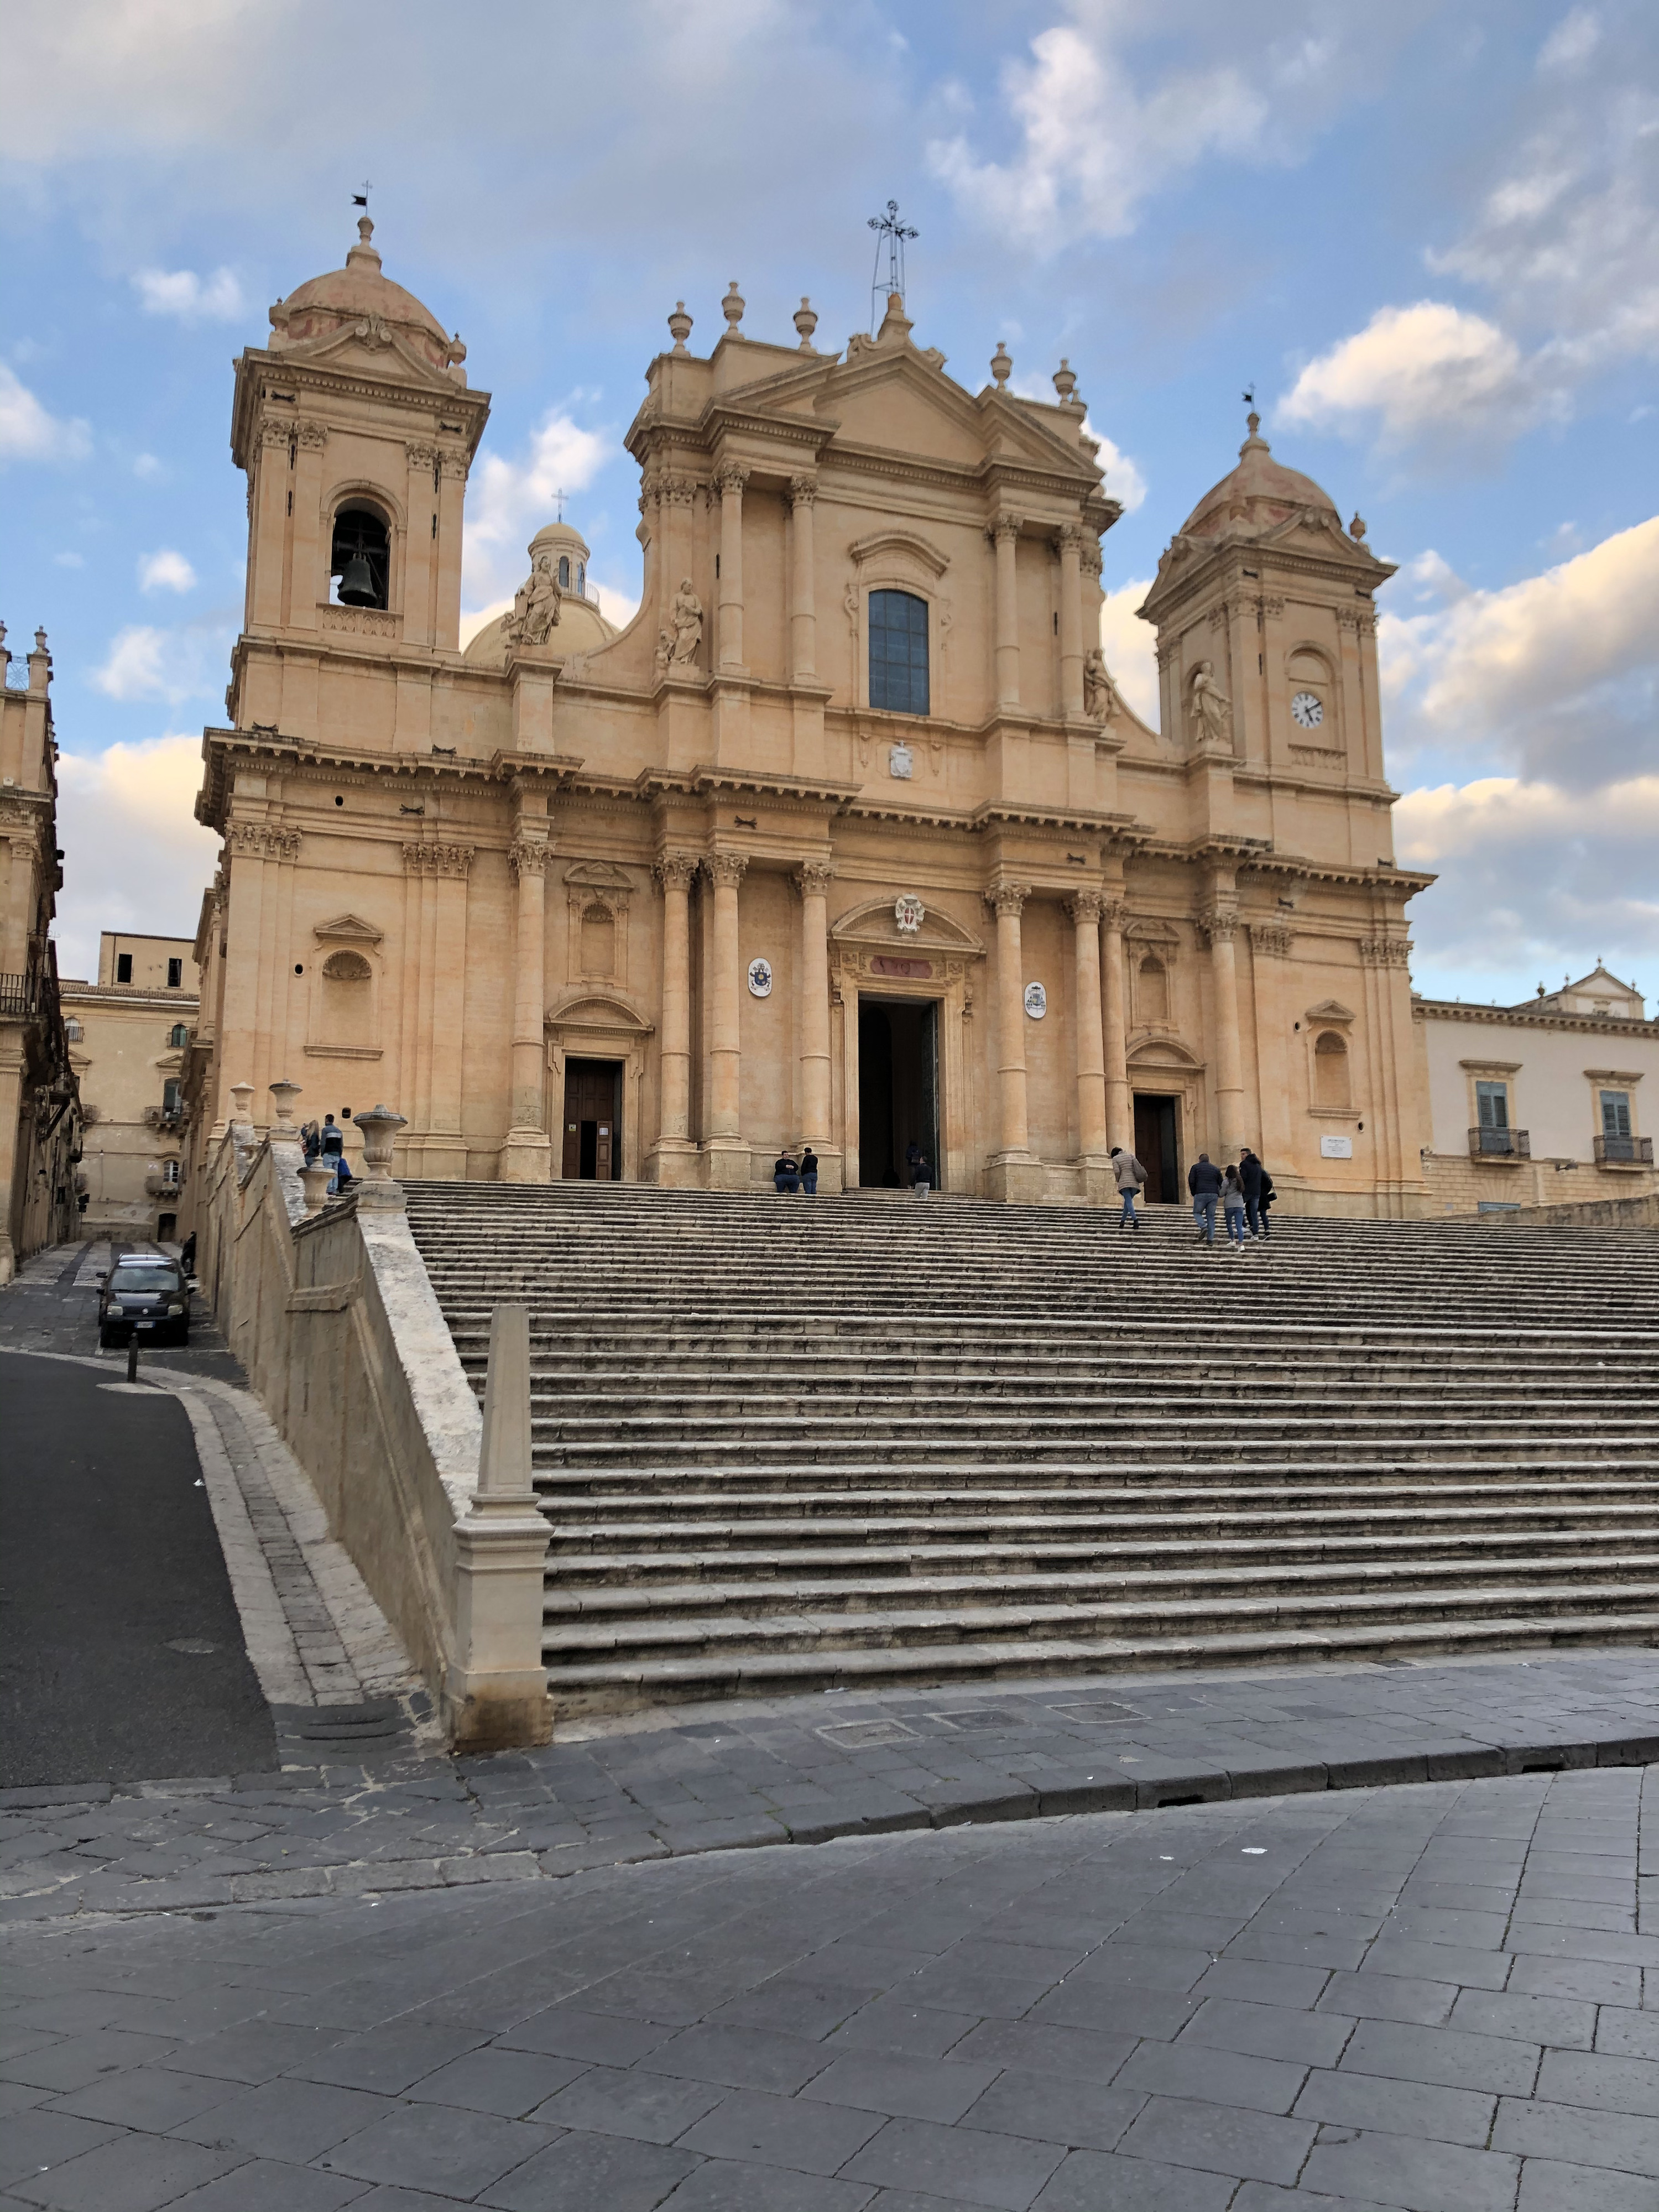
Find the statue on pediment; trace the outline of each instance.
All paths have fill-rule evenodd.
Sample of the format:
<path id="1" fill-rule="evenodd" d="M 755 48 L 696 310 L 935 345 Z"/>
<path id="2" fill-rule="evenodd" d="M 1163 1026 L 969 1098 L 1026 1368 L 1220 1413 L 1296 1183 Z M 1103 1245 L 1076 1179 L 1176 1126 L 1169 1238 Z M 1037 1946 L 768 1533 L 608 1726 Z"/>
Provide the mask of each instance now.
<path id="1" fill-rule="evenodd" d="M 505 631 L 509 641 L 533 647 L 545 644 L 550 629 L 560 622 L 560 592 L 550 555 L 542 555 L 537 559 L 527 579 L 516 593 L 514 610 Z"/>

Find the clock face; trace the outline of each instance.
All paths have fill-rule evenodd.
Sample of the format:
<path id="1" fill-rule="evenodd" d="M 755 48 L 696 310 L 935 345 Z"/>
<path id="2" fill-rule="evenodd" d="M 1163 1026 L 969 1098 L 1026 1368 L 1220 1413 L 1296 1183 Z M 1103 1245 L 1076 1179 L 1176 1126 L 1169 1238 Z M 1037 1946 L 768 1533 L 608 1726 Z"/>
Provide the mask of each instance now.
<path id="1" fill-rule="evenodd" d="M 1291 702 L 1291 710 L 1295 721 L 1304 729 L 1312 729 L 1320 726 L 1323 719 L 1323 705 L 1317 695 L 1305 690 L 1296 693 Z"/>

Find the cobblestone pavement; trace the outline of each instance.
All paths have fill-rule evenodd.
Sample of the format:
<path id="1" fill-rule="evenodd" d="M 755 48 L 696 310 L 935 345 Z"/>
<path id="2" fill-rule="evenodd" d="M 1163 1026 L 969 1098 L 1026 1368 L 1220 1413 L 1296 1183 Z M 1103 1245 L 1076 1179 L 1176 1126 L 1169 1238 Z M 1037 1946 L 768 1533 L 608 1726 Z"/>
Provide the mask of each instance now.
<path id="1" fill-rule="evenodd" d="M 288 1741 L 283 1772 L 0 1793 L 0 1922 L 108 1912 L 213 1909 L 234 1903 L 557 1879 L 602 1866 L 738 1848 L 981 1822 L 1515 1773 L 1535 1767 L 1609 1770 L 1659 1759 L 1659 1654 L 1637 1649 L 1502 1661 L 1062 1680 L 1007 1690 L 865 1692 L 674 1711 L 568 1732 L 544 1750 L 481 1759 L 344 1756 Z"/>
<path id="2" fill-rule="evenodd" d="M 565 1883 L 13 1929 L 2 1936 L 0 2205 L 128 2212 L 177 2205 L 198 2212 L 437 2212 L 459 2202 L 527 2212 L 941 2212 L 966 2205 L 1048 2212 L 1650 2212 L 1659 2202 L 1659 1939 L 1642 1932 L 1644 1771 L 1596 1769 L 902 1834 L 588 1871 Z"/>

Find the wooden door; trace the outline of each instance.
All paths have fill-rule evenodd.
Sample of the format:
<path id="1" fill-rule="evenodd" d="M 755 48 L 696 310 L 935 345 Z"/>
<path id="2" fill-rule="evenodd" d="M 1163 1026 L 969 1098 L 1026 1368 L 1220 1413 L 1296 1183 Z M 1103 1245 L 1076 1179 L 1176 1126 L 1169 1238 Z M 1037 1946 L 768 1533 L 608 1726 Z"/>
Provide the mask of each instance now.
<path id="1" fill-rule="evenodd" d="M 561 1174 L 568 1179 L 621 1180 L 623 1164 L 619 1118 L 623 1069 L 620 1062 L 567 1060 Z"/>
<path id="2" fill-rule="evenodd" d="M 1138 1093 L 1134 1095 L 1135 1152 L 1147 1174 L 1145 1198 L 1151 1202 L 1173 1202 L 1181 1196 L 1176 1130 L 1176 1101 L 1172 1097 Z"/>

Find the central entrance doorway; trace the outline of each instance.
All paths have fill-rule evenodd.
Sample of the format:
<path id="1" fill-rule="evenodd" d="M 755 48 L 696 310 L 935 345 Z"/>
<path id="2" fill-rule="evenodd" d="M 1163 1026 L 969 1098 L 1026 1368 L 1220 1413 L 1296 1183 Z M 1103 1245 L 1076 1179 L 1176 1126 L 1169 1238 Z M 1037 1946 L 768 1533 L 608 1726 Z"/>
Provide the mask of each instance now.
<path id="1" fill-rule="evenodd" d="M 935 1190 L 942 1186 L 939 1139 L 939 1001 L 871 998 L 861 994 L 859 999 L 859 1182 L 866 1188 L 897 1188 L 909 1185 L 912 1146 L 926 1155 L 931 1168 L 929 1181 Z"/>
<path id="2" fill-rule="evenodd" d="M 1152 1202 L 1176 1202 L 1184 1194 L 1181 1188 L 1177 1133 L 1177 1100 L 1174 1096 L 1134 1093 L 1134 1151 L 1148 1175 L 1144 1197 Z"/>
<path id="3" fill-rule="evenodd" d="M 621 1180 L 623 1170 L 620 1120 L 623 1066 L 620 1061 L 568 1058 L 566 1062 L 562 1176 L 567 1179 Z"/>

